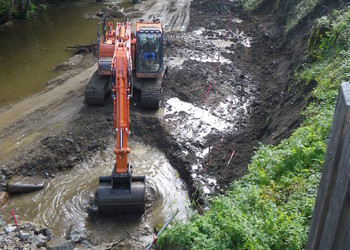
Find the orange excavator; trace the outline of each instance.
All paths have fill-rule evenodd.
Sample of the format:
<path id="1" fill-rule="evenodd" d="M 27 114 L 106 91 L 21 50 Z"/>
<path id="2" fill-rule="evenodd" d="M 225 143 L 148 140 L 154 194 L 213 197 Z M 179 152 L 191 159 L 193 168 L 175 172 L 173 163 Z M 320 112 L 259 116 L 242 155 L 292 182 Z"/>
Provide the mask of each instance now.
<path id="1" fill-rule="evenodd" d="M 129 103 L 133 93 L 133 81 L 132 75 L 134 65 L 141 68 L 140 62 L 135 62 L 136 52 L 140 46 L 137 41 L 142 41 L 143 34 L 139 34 L 136 39 L 131 31 L 131 26 L 129 22 L 117 23 L 115 29 L 112 29 L 112 23 L 107 23 L 103 42 L 100 46 L 100 58 L 98 72 L 100 76 L 111 74 L 111 90 L 114 108 L 114 130 L 116 141 L 116 145 L 114 151 L 116 158 L 115 165 L 110 176 L 103 176 L 99 177 L 99 185 L 97 193 L 97 204 L 99 213 L 114 212 L 112 213 L 135 212 L 143 213 L 145 210 L 145 176 L 136 176 L 132 175 L 132 167 L 128 162 L 128 156 L 130 152 L 128 145 L 128 137 L 130 133 L 129 126 Z M 156 62 L 156 54 L 149 55 L 143 55 L 139 59 L 147 59 L 154 60 L 153 65 L 161 62 Z M 161 33 L 160 27 L 157 23 L 148 25 L 146 22 L 146 27 L 158 27 L 155 29 Z M 155 32 L 150 32 L 154 38 L 156 34 L 162 34 Z M 141 71 L 141 75 L 150 73 Z M 140 26 L 137 24 L 138 30 L 141 30 Z M 144 52 L 148 54 L 153 52 Z M 160 67 L 159 65 L 154 67 Z"/>
<path id="2" fill-rule="evenodd" d="M 136 35 L 131 33 L 131 45 L 130 66 L 132 65 L 133 70 L 129 72 L 132 82 L 132 87 L 141 91 L 141 105 L 146 108 L 158 109 L 160 107 L 162 94 L 162 80 L 166 73 L 166 68 L 163 62 L 163 29 L 159 19 L 155 19 L 151 22 L 144 22 L 141 18 L 140 22 L 136 22 Z M 119 31 L 113 28 L 113 23 L 104 17 L 102 24 L 102 37 L 100 37 L 101 24 L 98 25 L 97 39 L 98 51 L 98 68 L 89 81 L 85 90 L 85 100 L 87 104 L 94 105 L 103 105 L 107 94 L 112 91 L 110 82 L 113 72 L 112 65 L 115 46 L 115 42 Z"/>

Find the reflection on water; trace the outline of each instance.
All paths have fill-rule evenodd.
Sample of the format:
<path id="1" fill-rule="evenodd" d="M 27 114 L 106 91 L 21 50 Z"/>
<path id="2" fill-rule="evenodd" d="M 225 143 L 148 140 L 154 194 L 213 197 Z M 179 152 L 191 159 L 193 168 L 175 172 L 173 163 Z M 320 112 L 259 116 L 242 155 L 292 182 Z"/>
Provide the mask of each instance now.
<path id="1" fill-rule="evenodd" d="M 66 46 L 70 45 L 95 43 L 96 37 L 96 27 L 99 19 L 87 18 L 95 13 L 103 6 L 96 4 L 95 0 L 86 0 L 67 4 L 67 3 L 48 8 L 30 21 L 19 21 L 10 26 L 0 30 L 0 106 L 16 101 L 24 97 L 42 90 L 45 82 L 58 75 L 51 69 L 71 56 L 72 52 L 66 50 Z"/>
<path id="2" fill-rule="evenodd" d="M 152 239 L 153 226 L 164 222 L 176 209 L 180 210 L 175 219 L 182 220 L 186 219 L 189 207 L 189 201 L 184 184 L 178 177 L 177 173 L 171 166 L 161 152 L 139 142 L 131 141 L 130 146 L 132 150 L 130 157 L 130 162 L 134 167 L 135 175 L 146 175 L 147 181 L 146 194 L 154 198 L 154 204 L 146 209 L 146 213 L 141 217 L 130 216 L 121 218 L 115 216 L 95 217 L 89 217 L 87 211 L 88 205 L 98 186 L 98 176 L 110 174 L 114 161 L 113 147 L 111 147 L 95 156 L 90 162 L 83 163 L 53 179 L 49 180 L 45 189 L 34 193 L 12 196 L 0 212 L 7 223 L 11 223 L 11 208 L 19 217 L 19 221 L 31 221 L 48 226 L 56 236 L 66 236 L 67 232 L 71 229 L 87 236 L 90 242 L 94 244 L 117 241 L 126 235 L 138 235 L 140 242 L 149 243 Z"/>

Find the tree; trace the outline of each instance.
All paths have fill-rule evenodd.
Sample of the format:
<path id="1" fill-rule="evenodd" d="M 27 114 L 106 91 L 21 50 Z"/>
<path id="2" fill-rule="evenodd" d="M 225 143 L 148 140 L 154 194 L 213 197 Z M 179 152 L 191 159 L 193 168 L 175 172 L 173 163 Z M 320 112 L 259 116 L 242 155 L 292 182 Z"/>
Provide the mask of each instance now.
<path id="1" fill-rule="evenodd" d="M 14 1 L 12 0 L 10 0 L 10 2 L 7 15 L 7 20 L 10 20 L 12 14 L 12 10 Z"/>
<path id="2" fill-rule="evenodd" d="M 30 6 L 30 0 L 27 0 L 24 14 L 24 17 L 29 18 L 27 17 Z"/>
<path id="3" fill-rule="evenodd" d="M 22 19 L 23 15 L 23 0 L 20 0 L 19 3 L 19 15 Z"/>

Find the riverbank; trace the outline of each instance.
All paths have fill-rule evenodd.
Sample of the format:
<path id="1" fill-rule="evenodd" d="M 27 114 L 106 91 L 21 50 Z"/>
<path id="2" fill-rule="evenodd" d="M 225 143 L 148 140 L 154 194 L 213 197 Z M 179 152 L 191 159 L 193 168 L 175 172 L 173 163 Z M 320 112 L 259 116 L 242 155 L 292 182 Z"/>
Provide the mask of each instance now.
<path id="1" fill-rule="evenodd" d="M 277 28 L 273 26 L 273 21 L 281 27 L 285 24 L 283 32 L 285 36 L 283 40 L 282 32 L 269 47 L 275 47 L 274 59 L 262 69 L 271 68 L 264 75 L 274 77 L 275 87 L 289 77 L 290 85 L 281 84 L 287 89 L 280 89 L 284 92 L 272 94 L 270 98 L 281 98 L 274 113 L 266 117 L 267 124 L 260 132 L 260 139 L 267 144 L 260 144 L 249 165 L 247 174 L 239 180 L 234 182 L 224 195 L 215 197 L 211 200 L 210 207 L 203 215 L 194 214 L 186 223 L 178 223 L 159 239 L 159 248 L 174 249 L 304 249 L 307 243 L 308 235 L 326 150 L 340 84 L 348 81 L 350 59 L 348 36 L 350 27 L 347 21 L 350 15 L 349 6 L 335 1 L 328 2 L 326 7 L 322 1 L 314 1 L 311 7 L 303 8 L 305 1 L 300 1 L 294 6 L 279 2 L 272 8 L 271 1 L 252 1 L 241 4 L 260 6 L 253 16 L 261 21 L 259 26 L 262 30 L 260 44 L 266 43 Z M 275 141 L 276 136 L 286 136 L 273 133 L 285 124 L 292 126 L 301 121 L 296 118 L 302 114 L 302 121 L 294 131 L 287 128 L 283 131 L 292 134 L 281 141 Z M 292 20 L 295 26 L 291 29 L 288 24 L 296 12 L 300 19 Z M 264 58 L 267 47 L 256 51 Z M 280 55 L 290 53 L 286 60 L 279 61 Z M 278 9 L 290 15 L 277 15 Z M 280 70 L 289 64 L 288 71 Z M 270 85 L 271 81 L 266 81 L 263 86 Z M 291 119 L 287 124 L 285 118 Z M 268 142 L 277 146 L 267 145 Z M 292 63 L 296 58 L 296 64 Z"/>
<path id="2" fill-rule="evenodd" d="M 246 172 L 253 153 L 259 141 L 276 144 L 282 139 L 291 134 L 301 121 L 300 111 L 304 109 L 307 103 L 304 97 L 311 89 L 295 89 L 287 91 L 291 87 L 294 69 L 305 53 L 304 42 L 307 38 L 307 34 L 299 34 L 290 42 L 281 39 L 283 32 L 279 23 L 266 14 L 266 10 L 252 15 L 242 11 L 237 2 L 217 1 L 193 1 L 147 1 L 136 8 L 146 17 L 150 17 L 152 12 L 159 14 L 162 18 L 170 48 L 166 52 L 169 63 L 169 76 L 164 82 L 164 104 L 160 112 L 149 112 L 138 107 L 139 97 L 136 93 L 131 114 L 131 131 L 148 144 L 161 150 L 186 184 L 193 202 L 200 211 L 206 209 L 208 197 L 214 196 L 227 190 L 231 182 L 243 176 Z M 91 66 L 79 74 L 64 81 L 59 81 L 47 92 L 56 93 L 44 98 L 48 103 L 43 103 L 39 98 L 44 92 L 28 100 L 38 100 L 38 108 L 31 109 L 20 118 L 21 111 L 33 106 L 30 101 L 19 106 L 7 107 L 8 112 L 13 114 L 15 121 L 1 127 L 0 143 L 12 137 L 14 141 L 3 145 L 19 145 L 12 156 L 7 152 L 8 162 L 0 164 L 6 180 L 14 174 L 54 176 L 56 172 L 73 167 L 79 162 L 90 160 L 92 155 L 103 150 L 112 138 L 111 133 L 112 126 L 107 119 L 112 112 L 112 106 L 109 102 L 103 107 L 91 107 L 83 104 L 83 88 L 96 66 Z M 145 246 L 131 236 L 125 241 L 126 246 Z M 147 228 L 135 234 L 136 238 L 145 232 L 147 238 L 152 238 L 152 232 Z M 11 113 L 18 107 L 19 113 Z"/>

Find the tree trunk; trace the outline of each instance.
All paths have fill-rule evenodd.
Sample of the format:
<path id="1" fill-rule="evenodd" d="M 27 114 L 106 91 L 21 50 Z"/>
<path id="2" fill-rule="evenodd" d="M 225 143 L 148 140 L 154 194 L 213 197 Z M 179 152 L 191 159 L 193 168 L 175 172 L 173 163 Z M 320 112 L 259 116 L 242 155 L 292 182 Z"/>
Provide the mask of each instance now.
<path id="1" fill-rule="evenodd" d="M 27 15 L 30 7 L 30 0 L 27 0 L 26 4 L 25 13 L 24 11 L 24 15 L 27 19 Z"/>
<path id="2" fill-rule="evenodd" d="M 8 10 L 7 20 L 10 20 L 12 13 L 13 4 L 14 0 L 10 0 L 10 4 Z"/>
<path id="3" fill-rule="evenodd" d="M 23 0 L 20 0 L 19 3 L 19 15 L 22 19 L 23 15 Z"/>

